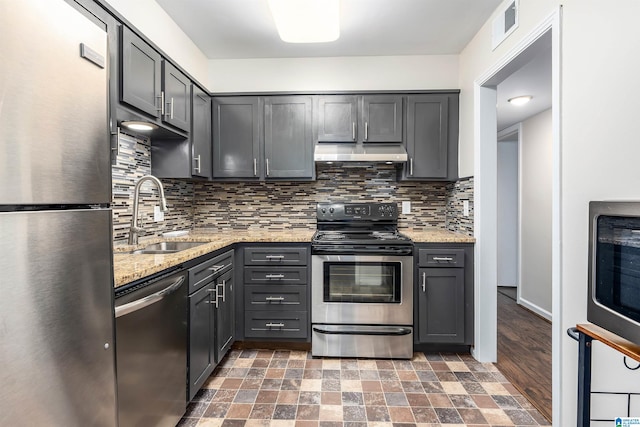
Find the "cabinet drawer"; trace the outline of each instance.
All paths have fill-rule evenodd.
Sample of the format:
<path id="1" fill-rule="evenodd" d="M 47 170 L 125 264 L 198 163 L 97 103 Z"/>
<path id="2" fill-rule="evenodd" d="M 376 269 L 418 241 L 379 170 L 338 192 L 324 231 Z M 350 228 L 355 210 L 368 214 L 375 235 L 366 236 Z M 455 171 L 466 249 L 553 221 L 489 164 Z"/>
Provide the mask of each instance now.
<path id="1" fill-rule="evenodd" d="M 308 313 L 305 311 L 288 311 L 284 312 L 264 311 L 247 311 L 245 314 L 245 338 L 306 338 L 308 334 Z"/>
<path id="2" fill-rule="evenodd" d="M 276 284 L 281 285 L 286 284 L 301 285 L 307 283 L 307 267 L 279 267 L 254 266 L 250 267 L 244 267 L 244 284 Z"/>
<path id="3" fill-rule="evenodd" d="M 280 311 L 287 310 L 307 310 L 307 285 L 276 286 L 270 285 L 245 285 L 244 291 L 245 310 L 276 310 Z"/>
<path id="4" fill-rule="evenodd" d="M 422 267 L 460 267 L 460 268 L 464 267 L 464 249 L 419 249 L 419 257 L 418 264 Z"/>
<path id="5" fill-rule="evenodd" d="M 305 247 L 260 248 L 256 247 L 257 248 L 245 248 L 244 257 L 244 265 L 280 265 L 284 266 L 301 265 L 307 265 L 307 248 Z"/>
<path id="6" fill-rule="evenodd" d="M 189 294 L 199 289 L 210 282 L 216 277 L 232 268 L 233 264 L 233 249 L 189 269 Z"/>

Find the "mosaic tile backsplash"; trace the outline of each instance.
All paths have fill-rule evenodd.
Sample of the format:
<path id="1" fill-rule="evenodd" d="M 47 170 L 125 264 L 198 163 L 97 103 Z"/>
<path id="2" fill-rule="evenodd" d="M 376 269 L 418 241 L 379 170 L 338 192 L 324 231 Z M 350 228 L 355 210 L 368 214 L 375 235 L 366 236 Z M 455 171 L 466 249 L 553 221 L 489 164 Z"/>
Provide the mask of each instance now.
<path id="1" fill-rule="evenodd" d="M 392 165 L 380 165 L 365 167 L 338 167 L 326 165 L 317 165 L 317 181 L 309 182 L 213 182 L 162 179 L 169 208 L 164 222 L 153 222 L 153 206 L 158 204 L 157 191 L 151 184 L 145 184 L 142 189 L 139 220 L 144 230 L 139 236 L 159 236 L 162 232 L 191 228 L 221 230 L 315 228 L 315 207 L 318 202 L 354 202 L 363 201 L 382 202 L 395 201 L 400 205 L 402 201 L 411 201 L 411 213 L 399 215 L 400 228 L 416 228 L 439 227 L 469 235 L 473 235 L 473 178 L 463 179 L 453 183 L 427 182 L 401 182 L 396 180 L 396 168 Z M 151 172 L 150 142 L 121 133 L 121 147 L 117 162 L 112 168 L 113 192 L 114 239 L 117 243 L 127 240 L 131 220 L 134 188 L 137 180 Z M 463 216 L 463 200 L 469 200 L 471 214 L 467 217 Z"/>

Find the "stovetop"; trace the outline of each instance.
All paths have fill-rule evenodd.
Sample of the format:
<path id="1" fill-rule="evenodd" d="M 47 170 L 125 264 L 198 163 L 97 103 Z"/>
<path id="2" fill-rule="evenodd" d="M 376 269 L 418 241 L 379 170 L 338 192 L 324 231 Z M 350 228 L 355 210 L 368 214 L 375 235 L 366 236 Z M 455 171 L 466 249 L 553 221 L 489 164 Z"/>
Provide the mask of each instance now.
<path id="1" fill-rule="evenodd" d="M 392 203 L 322 203 L 317 205 L 317 230 L 312 239 L 312 246 L 314 251 L 339 252 L 349 251 L 358 252 L 395 252 L 399 249 L 404 252 L 413 245 L 411 239 L 397 231 L 398 212 L 397 205 Z"/>

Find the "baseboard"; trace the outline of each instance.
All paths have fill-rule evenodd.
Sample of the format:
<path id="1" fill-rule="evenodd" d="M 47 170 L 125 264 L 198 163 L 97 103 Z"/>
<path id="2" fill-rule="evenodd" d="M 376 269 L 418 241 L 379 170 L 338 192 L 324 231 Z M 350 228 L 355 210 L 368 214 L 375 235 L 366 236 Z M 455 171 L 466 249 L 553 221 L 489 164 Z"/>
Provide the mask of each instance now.
<path id="1" fill-rule="evenodd" d="M 518 304 L 531 311 L 541 317 L 551 322 L 552 320 L 552 313 L 551 313 L 532 303 L 521 297 L 518 300 Z"/>

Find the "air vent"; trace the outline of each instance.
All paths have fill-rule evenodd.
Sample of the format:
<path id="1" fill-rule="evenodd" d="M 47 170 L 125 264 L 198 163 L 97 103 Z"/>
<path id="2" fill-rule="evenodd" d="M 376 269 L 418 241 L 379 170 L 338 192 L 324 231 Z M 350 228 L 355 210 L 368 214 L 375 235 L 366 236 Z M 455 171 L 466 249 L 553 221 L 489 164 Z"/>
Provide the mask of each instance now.
<path id="1" fill-rule="evenodd" d="M 518 26 L 518 16 L 519 0 L 514 0 L 509 2 L 508 1 L 506 8 L 500 10 L 501 11 L 494 20 L 492 24 L 492 50 L 495 50 L 497 46 L 509 36 Z"/>

